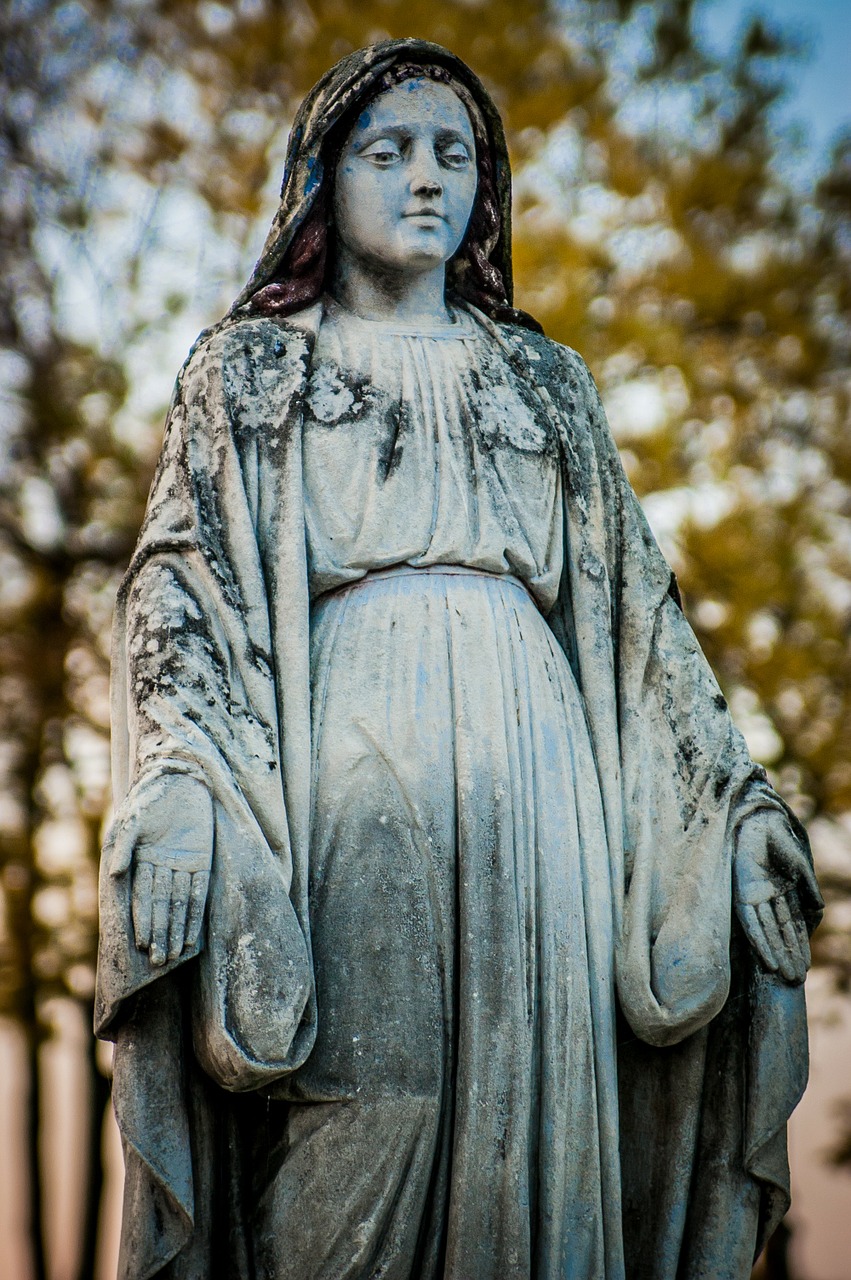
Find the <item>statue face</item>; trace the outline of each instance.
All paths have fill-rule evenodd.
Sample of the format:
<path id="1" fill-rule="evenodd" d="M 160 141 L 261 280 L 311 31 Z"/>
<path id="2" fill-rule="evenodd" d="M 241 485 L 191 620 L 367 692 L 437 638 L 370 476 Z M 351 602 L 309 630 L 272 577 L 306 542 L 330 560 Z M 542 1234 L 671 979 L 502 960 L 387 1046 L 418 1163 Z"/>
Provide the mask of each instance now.
<path id="1" fill-rule="evenodd" d="M 477 183 L 475 140 L 466 107 L 448 86 L 423 78 L 406 81 L 379 96 L 363 111 L 340 152 L 334 191 L 334 211 L 337 237 L 354 257 L 374 271 L 405 275 L 432 270 L 449 260 L 462 243 L 475 198 Z"/>

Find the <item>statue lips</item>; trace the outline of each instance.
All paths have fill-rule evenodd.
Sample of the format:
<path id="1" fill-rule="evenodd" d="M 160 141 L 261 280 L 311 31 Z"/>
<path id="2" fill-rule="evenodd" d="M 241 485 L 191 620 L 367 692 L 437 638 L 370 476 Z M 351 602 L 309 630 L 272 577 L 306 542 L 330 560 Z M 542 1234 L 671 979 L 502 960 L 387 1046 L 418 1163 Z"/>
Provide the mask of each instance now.
<path id="1" fill-rule="evenodd" d="M 402 213 L 402 218 L 413 219 L 437 219 L 442 221 L 446 221 L 445 216 L 434 209 L 429 208 L 407 212 Z"/>

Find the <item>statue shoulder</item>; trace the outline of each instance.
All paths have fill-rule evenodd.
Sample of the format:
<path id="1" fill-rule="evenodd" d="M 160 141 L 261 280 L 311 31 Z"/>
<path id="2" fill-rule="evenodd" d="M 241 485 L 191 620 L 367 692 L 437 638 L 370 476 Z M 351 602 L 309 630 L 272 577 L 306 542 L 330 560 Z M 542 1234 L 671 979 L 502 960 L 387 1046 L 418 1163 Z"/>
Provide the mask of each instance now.
<path id="1" fill-rule="evenodd" d="M 247 375 L 254 370 L 277 368 L 284 372 L 294 364 L 302 365 L 309 357 L 315 335 L 315 327 L 311 324 L 313 307 L 304 312 L 283 318 L 247 315 L 235 317 L 202 332 L 193 345 L 178 378 L 185 383 L 201 374 L 206 376 L 214 369 L 220 369 L 224 375 Z"/>
<path id="2" fill-rule="evenodd" d="M 518 324 L 501 323 L 499 328 L 507 345 L 528 364 L 530 372 L 536 381 L 546 385 L 551 394 L 560 390 L 570 393 L 597 394 L 596 385 L 586 362 L 576 350 L 549 337 L 545 334 Z"/>
<path id="3" fill-rule="evenodd" d="M 238 420 L 243 426 L 267 420 L 270 412 L 278 417 L 285 413 L 292 397 L 304 386 L 316 333 L 312 308 L 285 318 L 246 315 L 235 317 L 200 333 L 177 377 L 171 413 L 179 406 L 195 418 L 199 413 L 209 421 Z"/>
<path id="4" fill-rule="evenodd" d="M 606 466 L 620 474 L 620 465 L 600 394 L 592 374 L 584 358 L 576 350 L 541 333 L 515 324 L 500 324 L 500 335 L 504 344 L 513 354 L 516 365 L 542 393 L 566 428 L 572 449 L 590 450 L 606 461 Z"/>

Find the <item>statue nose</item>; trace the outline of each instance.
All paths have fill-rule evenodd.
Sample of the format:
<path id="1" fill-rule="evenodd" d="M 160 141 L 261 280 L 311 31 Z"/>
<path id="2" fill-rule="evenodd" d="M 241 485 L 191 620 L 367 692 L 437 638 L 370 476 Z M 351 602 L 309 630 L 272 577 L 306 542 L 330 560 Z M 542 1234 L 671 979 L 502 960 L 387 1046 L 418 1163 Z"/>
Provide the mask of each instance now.
<path id="1" fill-rule="evenodd" d="M 419 175 L 412 183 L 412 194 L 434 197 L 441 195 L 443 188 L 442 183 L 435 177 L 431 175 Z"/>
<path id="2" fill-rule="evenodd" d="M 437 159 L 429 147 L 418 148 L 418 154 L 414 154 L 413 172 L 411 176 L 411 194 L 433 198 L 442 195 L 443 185 Z"/>

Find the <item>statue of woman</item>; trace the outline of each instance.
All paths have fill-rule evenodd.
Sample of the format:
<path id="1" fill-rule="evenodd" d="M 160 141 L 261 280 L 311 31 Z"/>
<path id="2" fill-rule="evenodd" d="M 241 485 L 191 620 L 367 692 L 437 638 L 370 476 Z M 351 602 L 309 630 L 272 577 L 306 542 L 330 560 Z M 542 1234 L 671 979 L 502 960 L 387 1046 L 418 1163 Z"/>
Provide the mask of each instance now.
<path id="1" fill-rule="evenodd" d="M 676 586 L 624 475 L 584 362 L 512 306 L 509 166 L 499 114 L 476 76 L 449 51 L 416 39 L 360 50 L 335 66 L 308 95 L 293 126 L 280 208 L 255 273 L 224 321 L 201 336 L 180 374 L 142 533 L 117 604 L 114 665 L 115 819 L 104 854 L 97 1030 L 116 1041 L 114 1096 L 127 1159 L 121 1276 L 282 1280 L 747 1277 L 755 1253 L 789 1204 L 785 1125 L 807 1078 L 803 980 L 820 902 L 802 829 L 749 756 L 682 611 Z"/>

